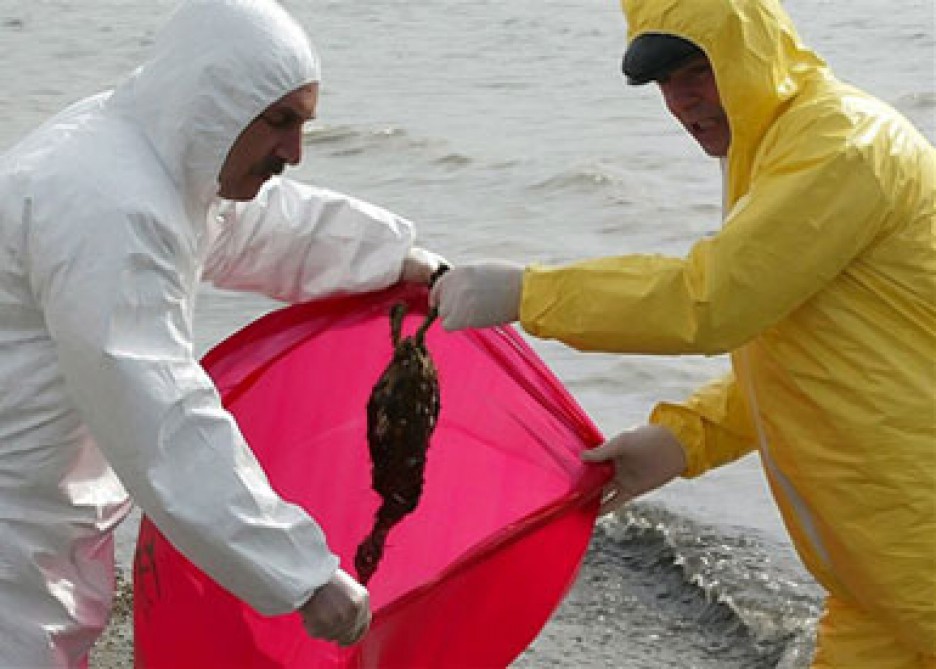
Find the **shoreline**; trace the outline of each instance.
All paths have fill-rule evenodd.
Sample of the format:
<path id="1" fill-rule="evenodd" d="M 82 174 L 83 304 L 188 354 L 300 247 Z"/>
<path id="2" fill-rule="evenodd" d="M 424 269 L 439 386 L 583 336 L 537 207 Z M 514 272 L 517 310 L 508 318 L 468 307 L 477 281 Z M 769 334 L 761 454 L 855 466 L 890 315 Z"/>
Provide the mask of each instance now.
<path id="1" fill-rule="evenodd" d="M 602 531 L 596 531 L 574 584 L 533 643 L 509 666 L 513 669 L 611 668 L 626 666 L 630 669 L 664 669 L 686 665 L 698 669 L 806 669 L 812 650 L 811 639 L 785 637 L 760 639 L 738 619 L 735 611 L 700 588 L 682 586 L 683 575 L 677 564 L 662 559 L 647 563 L 639 541 L 621 543 Z M 89 669 L 127 669 L 133 666 L 133 596 L 131 579 L 122 567 L 117 574 L 117 588 L 111 621 L 90 654 Z"/>

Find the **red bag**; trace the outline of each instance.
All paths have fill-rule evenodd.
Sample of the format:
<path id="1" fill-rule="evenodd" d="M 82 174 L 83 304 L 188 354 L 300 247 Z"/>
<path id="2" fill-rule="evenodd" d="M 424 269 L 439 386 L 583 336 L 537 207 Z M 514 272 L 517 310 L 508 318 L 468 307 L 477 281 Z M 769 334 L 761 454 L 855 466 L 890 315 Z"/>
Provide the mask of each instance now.
<path id="1" fill-rule="evenodd" d="M 372 667 L 410 669 L 421 667 L 506 667 L 533 641 L 573 582 L 593 529 L 602 485 L 611 477 L 610 466 L 587 466 L 579 461 L 579 451 L 602 442 L 601 434 L 540 359 L 512 328 L 447 333 L 436 323 L 425 339 L 438 369 L 442 410 L 428 450 L 423 493 L 418 507 L 391 531 L 382 561 L 369 584 L 374 615 L 370 631 L 359 645 L 347 648 L 307 638 L 297 614 L 265 618 L 218 586 L 172 547 L 146 517 L 142 522 L 135 564 L 135 666 L 148 669 L 231 669 Z M 410 304 L 403 335 L 411 335 L 426 316 L 426 292 L 424 288 L 396 287 L 383 292 L 292 306 L 265 316 L 211 350 L 202 360 L 279 495 L 306 508 L 322 527 L 343 568 L 354 576 L 354 551 L 370 529 L 380 497 L 370 489 L 370 458 L 366 442 L 366 402 L 374 384 L 392 356 L 388 310 L 399 299 Z"/>

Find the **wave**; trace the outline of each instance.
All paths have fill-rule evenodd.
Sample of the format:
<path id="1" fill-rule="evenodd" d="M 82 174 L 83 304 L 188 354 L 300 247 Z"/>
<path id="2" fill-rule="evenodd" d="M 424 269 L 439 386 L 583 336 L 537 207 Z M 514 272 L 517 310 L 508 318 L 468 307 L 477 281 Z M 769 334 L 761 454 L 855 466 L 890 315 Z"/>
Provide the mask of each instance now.
<path id="1" fill-rule="evenodd" d="M 695 644 L 695 650 L 728 666 L 797 669 L 808 666 L 812 650 L 812 637 L 821 606 L 822 592 L 805 573 L 785 573 L 772 561 L 769 541 L 723 528 L 706 527 L 651 503 L 632 503 L 615 515 L 601 520 L 597 525 L 590 554 L 626 581 L 630 594 L 658 608 L 665 617 L 686 627 L 683 637 Z"/>
<path id="2" fill-rule="evenodd" d="M 617 172 L 610 167 L 592 165 L 564 171 L 533 184 L 529 187 L 534 190 L 545 190 L 554 191 L 586 189 L 592 190 L 615 186 L 624 182 L 625 174 Z"/>
<path id="3" fill-rule="evenodd" d="M 414 137 L 405 129 L 397 126 L 360 127 L 347 125 L 317 126 L 305 132 L 305 145 L 314 147 L 318 151 L 326 151 L 335 157 L 389 152 L 395 155 L 410 154 L 409 158 L 417 157 L 431 164 L 445 168 L 458 168 L 470 165 L 473 161 L 469 156 L 451 151 L 445 141 Z"/>

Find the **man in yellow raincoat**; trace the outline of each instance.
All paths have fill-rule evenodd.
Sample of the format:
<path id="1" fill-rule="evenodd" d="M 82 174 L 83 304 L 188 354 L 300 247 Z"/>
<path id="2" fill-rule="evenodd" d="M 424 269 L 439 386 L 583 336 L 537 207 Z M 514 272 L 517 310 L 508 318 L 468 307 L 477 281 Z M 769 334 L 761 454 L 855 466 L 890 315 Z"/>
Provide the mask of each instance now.
<path id="1" fill-rule="evenodd" d="M 621 434 L 585 456 L 592 461 L 614 460 L 616 476 L 608 491 L 607 509 L 680 476 L 693 477 L 758 449 L 775 499 L 800 556 L 828 593 L 813 667 L 851 669 L 936 667 L 936 221 L 936 150 L 901 115 L 880 101 L 835 79 L 821 58 L 803 45 L 778 0 L 623 0 L 630 38 L 623 68 L 632 84 L 657 81 L 668 108 L 709 155 L 721 158 L 725 179 L 725 219 L 722 231 L 695 244 L 686 258 L 630 255 L 590 260 L 562 267 L 521 266 L 494 260 L 455 267 L 439 280 L 431 295 L 446 328 L 483 327 L 518 320 L 531 335 L 559 340 L 582 350 L 661 354 L 731 354 L 732 373 L 699 390 L 683 404 L 658 404 L 647 425 Z"/>

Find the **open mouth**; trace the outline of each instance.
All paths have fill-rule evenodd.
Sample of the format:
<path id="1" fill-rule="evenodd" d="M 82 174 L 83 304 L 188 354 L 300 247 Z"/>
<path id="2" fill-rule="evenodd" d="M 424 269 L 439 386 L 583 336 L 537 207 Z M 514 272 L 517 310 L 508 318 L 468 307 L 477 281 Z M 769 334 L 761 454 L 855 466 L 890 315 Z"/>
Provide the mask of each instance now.
<path id="1" fill-rule="evenodd" d="M 703 120 L 694 121 L 689 124 L 691 131 L 695 134 L 700 134 L 705 133 L 714 129 L 718 126 L 717 121 L 713 119 L 701 119 Z"/>
<path id="2" fill-rule="evenodd" d="M 256 176 L 263 179 L 265 181 L 275 176 L 282 174 L 285 169 L 286 165 L 283 161 L 267 161 L 251 172 Z"/>

